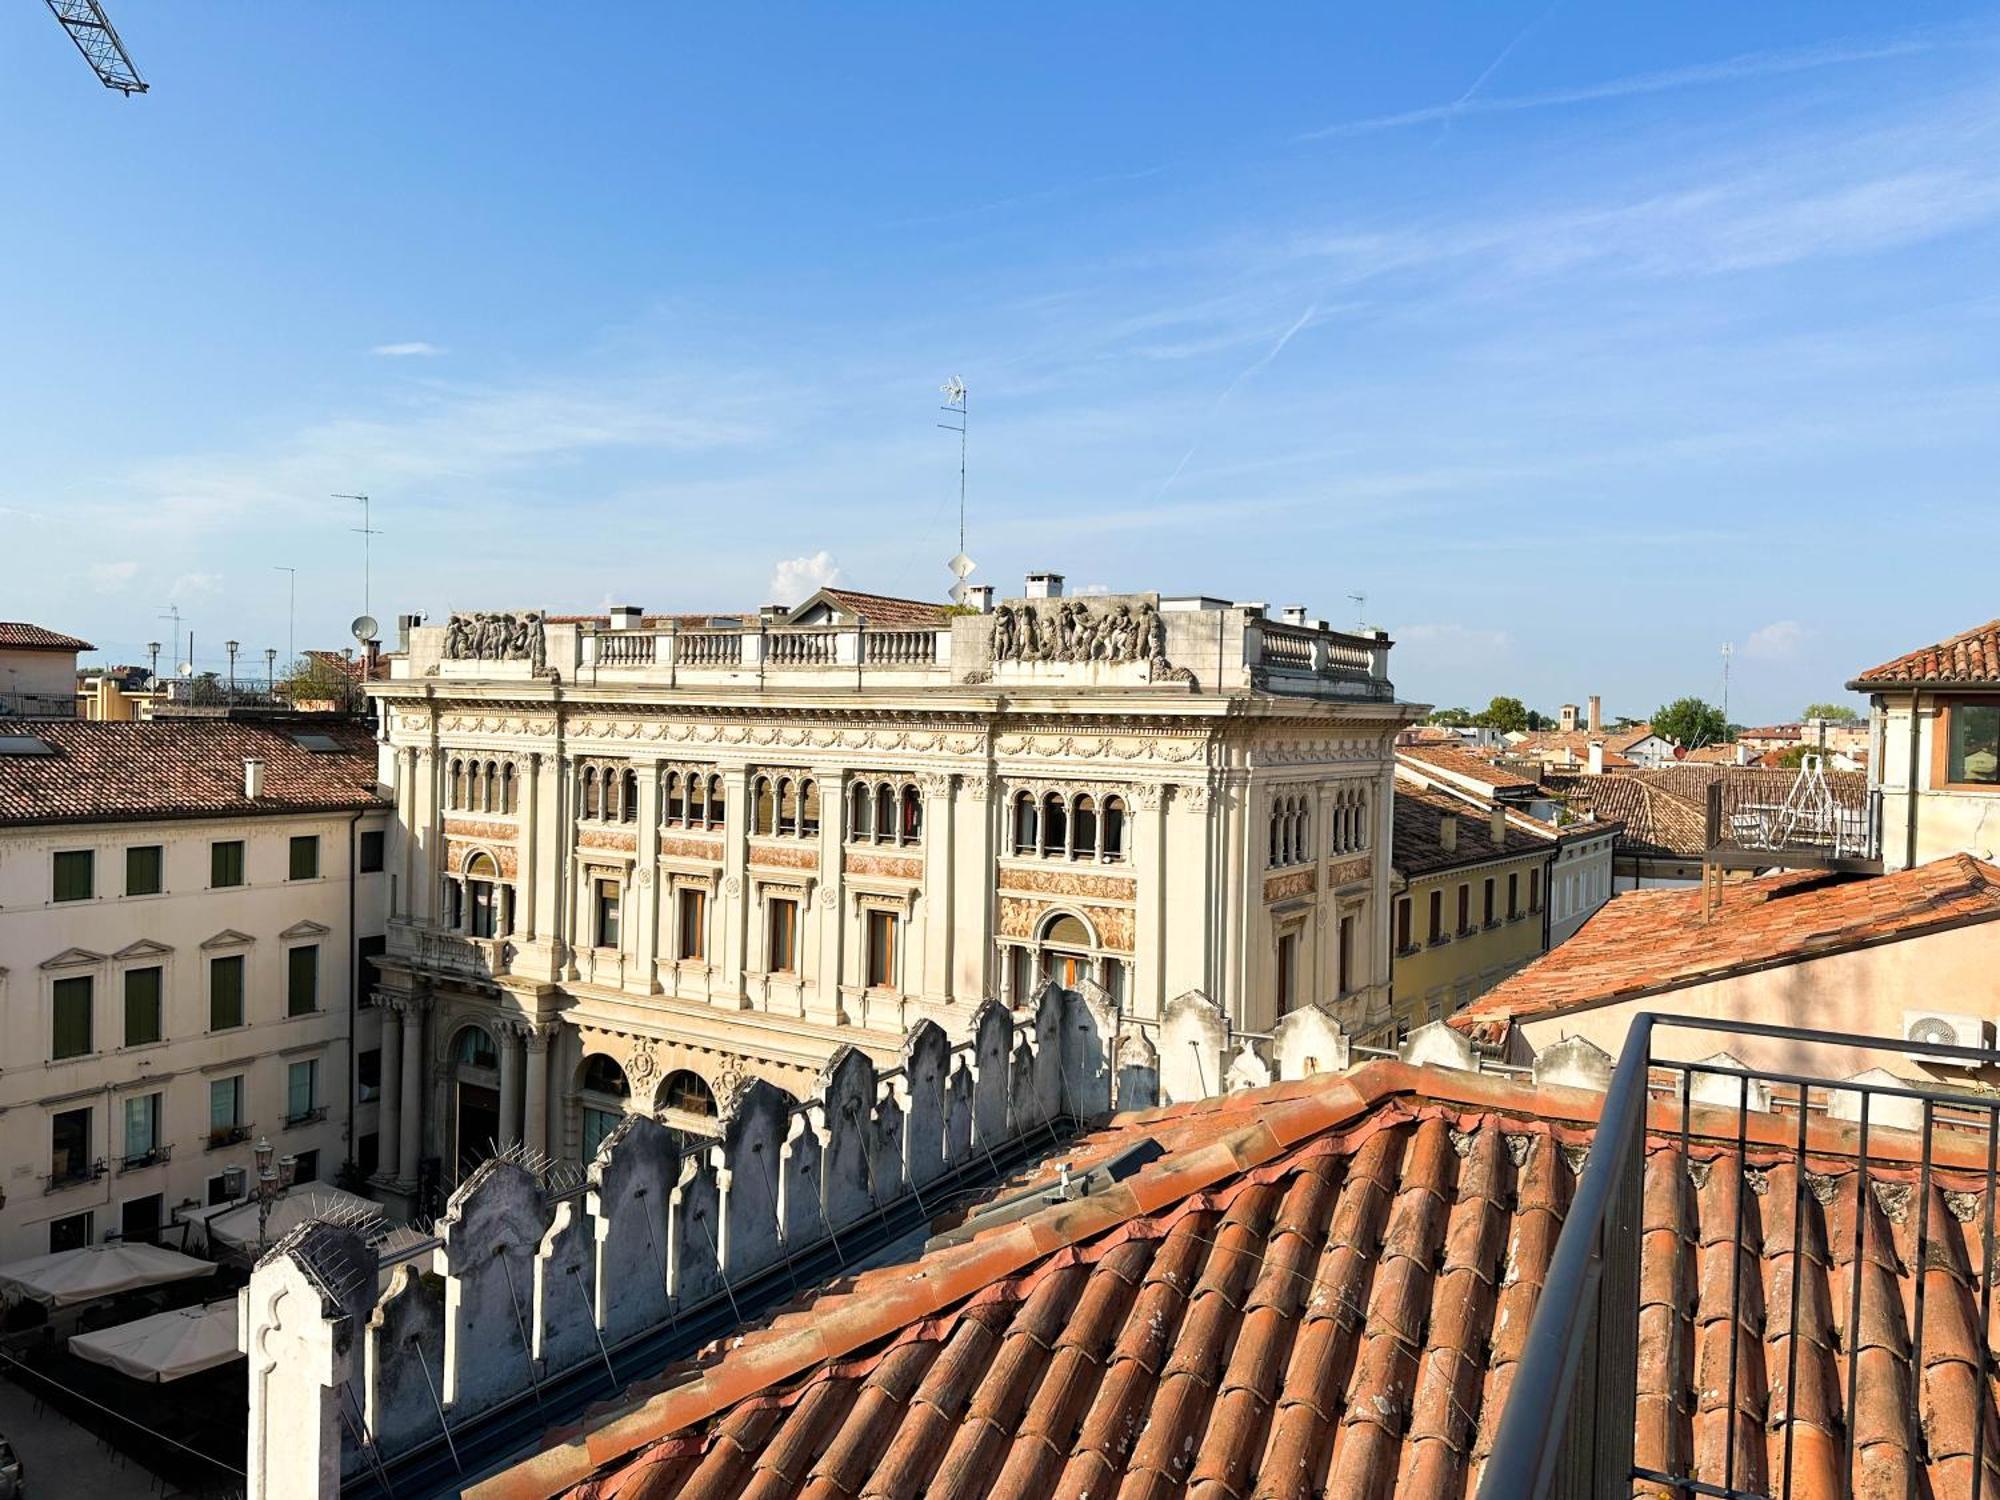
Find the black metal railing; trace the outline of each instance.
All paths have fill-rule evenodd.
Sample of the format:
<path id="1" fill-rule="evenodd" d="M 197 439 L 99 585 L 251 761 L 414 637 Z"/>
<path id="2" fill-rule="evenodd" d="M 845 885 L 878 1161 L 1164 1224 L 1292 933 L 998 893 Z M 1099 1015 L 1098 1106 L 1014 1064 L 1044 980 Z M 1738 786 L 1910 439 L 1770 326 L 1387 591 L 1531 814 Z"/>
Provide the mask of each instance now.
<path id="1" fill-rule="evenodd" d="M 1992 1412 L 1996 1178 L 2000 1176 L 2000 1054 L 1989 1049 L 1688 1016 L 1642 1015 L 1633 1020 L 1548 1270 L 1478 1492 L 1480 1500 L 1659 1495 L 1781 1500 L 1836 1494 L 1931 1496 L 1947 1472 L 1952 1492 L 2000 1497 L 2000 1428 Z M 1691 1062 L 1655 1054 L 1663 1033 L 1694 1030 L 1746 1054 Z M 1900 1078 L 1881 1065 L 1899 1059 L 1963 1079 Z M 1836 1079 L 1809 1070 L 1814 1056 L 1867 1071 Z M 1932 1370 L 1956 1362 L 1962 1382 Z M 1863 1379 L 1867 1353 L 1884 1356 Z"/>
<path id="2" fill-rule="evenodd" d="M 1871 870 L 1880 864 L 1880 791 L 1866 787 L 1856 773 L 1826 773 L 1815 767 L 1802 767 L 1788 780 L 1780 773 L 1720 774 L 1706 787 L 1706 841 L 1708 850 L 1726 863 L 1754 868 L 1771 866 Z"/>

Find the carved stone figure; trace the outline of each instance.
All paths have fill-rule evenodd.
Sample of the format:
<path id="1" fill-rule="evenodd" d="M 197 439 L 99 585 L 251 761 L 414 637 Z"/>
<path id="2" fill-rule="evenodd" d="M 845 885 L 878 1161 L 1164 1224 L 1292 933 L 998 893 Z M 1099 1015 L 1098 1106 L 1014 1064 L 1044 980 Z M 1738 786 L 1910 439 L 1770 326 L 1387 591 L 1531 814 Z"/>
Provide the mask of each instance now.
<path id="1" fill-rule="evenodd" d="M 539 610 L 517 614 L 482 612 L 453 614 L 447 623 L 445 637 L 445 657 L 454 660 L 527 660 L 540 666 L 543 656 L 543 615 Z"/>
<path id="2" fill-rule="evenodd" d="M 1095 605 L 1080 597 L 1041 605 L 1032 601 L 1003 605 L 996 611 L 991 652 L 993 662 L 1131 663 L 1149 662 L 1157 680 L 1180 680 L 1181 676 L 1165 658 L 1166 632 L 1159 611 L 1149 599 L 1134 608 L 1130 603 Z"/>

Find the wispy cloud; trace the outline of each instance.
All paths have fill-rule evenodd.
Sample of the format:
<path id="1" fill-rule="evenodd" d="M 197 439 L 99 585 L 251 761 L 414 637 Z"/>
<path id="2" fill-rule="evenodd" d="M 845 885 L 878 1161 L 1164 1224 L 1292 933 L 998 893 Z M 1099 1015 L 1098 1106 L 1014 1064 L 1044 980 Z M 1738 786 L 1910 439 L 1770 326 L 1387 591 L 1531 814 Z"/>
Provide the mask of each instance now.
<path id="1" fill-rule="evenodd" d="M 204 599 L 220 592 L 222 577 L 218 572 L 191 572 L 182 574 L 175 578 L 169 589 L 169 598 L 177 602 Z"/>
<path id="2" fill-rule="evenodd" d="M 1799 621 L 1787 619 L 1768 624 L 1754 631 L 1746 638 L 1743 653 L 1747 658 L 1765 661 L 1786 661 L 1794 658 L 1811 632 Z"/>
<path id="3" fill-rule="evenodd" d="M 1265 352 L 1238 373 L 1215 399 L 1203 421 L 1203 427 L 1216 415 L 1239 387 L 1274 362 L 1294 338 L 1312 322 L 1318 311 L 1318 303 L 1316 299 L 1297 319 L 1282 332 Z M 1178 480 L 1200 445 L 1200 428 L 1174 468 L 1160 485 L 1158 493 L 1162 495 Z"/>
<path id="4" fill-rule="evenodd" d="M 1518 36 L 1464 95 L 1452 102 L 1336 123 L 1303 134 L 1296 139 L 1310 141 L 1369 134 L 1441 122 L 1472 114 L 1505 114 L 1586 104 L 1902 57 L 1930 50 L 1933 44 L 1927 39 L 1911 38 L 1871 45 L 1830 46 L 1748 53 L 1710 63 L 1657 71 L 1594 83 L 1513 96 L 1473 97 L 1479 87 L 1519 41 Z"/>
<path id="5" fill-rule="evenodd" d="M 396 358 L 441 356 L 447 352 L 446 348 L 424 341 L 406 341 L 380 344 L 373 347 L 370 352 L 376 356 Z"/>
<path id="6" fill-rule="evenodd" d="M 795 605 L 805 600 L 821 588 L 835 584 L 840 579 L 841 569 L 828 551 L 821 550 L 811 555 L 781 560 L 774 568 L 768 586 L 766 602 Z"/>
<path id="7" fill-rule="evenodd" d="M 87 576 L 92 588 L 101 593 L 116 593 L 128 585 L 139 572 L 139 564 L 135 561 L 110 561 L 93 564 L 87 569 Z"/>

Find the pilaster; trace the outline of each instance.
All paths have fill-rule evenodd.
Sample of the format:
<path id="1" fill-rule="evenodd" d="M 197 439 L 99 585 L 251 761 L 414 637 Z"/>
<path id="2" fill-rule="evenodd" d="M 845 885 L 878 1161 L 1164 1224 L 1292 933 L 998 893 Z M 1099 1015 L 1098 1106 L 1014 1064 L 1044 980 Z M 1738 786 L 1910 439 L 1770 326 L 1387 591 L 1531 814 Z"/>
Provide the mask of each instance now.
<path id="1" fill-rule="evenodd" d="M 924 1000 L 947 1003 L 953 999 L 952 971 L 954 895 L 953 838 L 954 830 L 954 777 L 947 773 L 923 773 L 918 779 L 923 799 L 923 850 L 922 905 L 924 920 L 924 948 L 921 993 Z"/>
<path id="2" fill-rule="evenodd" d="M 746 879 L 749 830 L 751 826 L 750 779 L 747 767 L 724 767 L 721 773 L 726 787 L 723 878 L 718 896 L 722 903 L 722 946 L 714 982 L 722 995 L 741 1007 L 745 998 L 748 889 Z"/>

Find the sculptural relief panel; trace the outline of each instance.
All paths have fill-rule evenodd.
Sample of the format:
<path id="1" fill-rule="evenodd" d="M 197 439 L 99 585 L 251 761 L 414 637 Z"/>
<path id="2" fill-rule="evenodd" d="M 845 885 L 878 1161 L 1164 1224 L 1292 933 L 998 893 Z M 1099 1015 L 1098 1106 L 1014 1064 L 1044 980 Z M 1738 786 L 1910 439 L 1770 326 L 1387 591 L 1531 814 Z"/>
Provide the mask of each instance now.
<path id="1" fill-rule="evenodd" d="M 809 871 L 817 871 L 820 865 L 817 849 L 783 845 L 751 844 L 747 861 L 751 866 Z"/>
<path id="2" fill-rule="evenodd" d="M 923 865 L 922 859 L 871 854 L 850 853 L 845 856 L 844 869 L 848 875 L 916 881 L 922 879 Z"/>
<path id="3" fill-rule="evenodd" d="M 998 884 L 1001 889 L 1032 892 L 1072 898 L 1094 897 L 1101 900 L 1136 901 L 1136 882 L 1131 879 L 1056 869 L 1003 867 L 999 872 Z"/>

